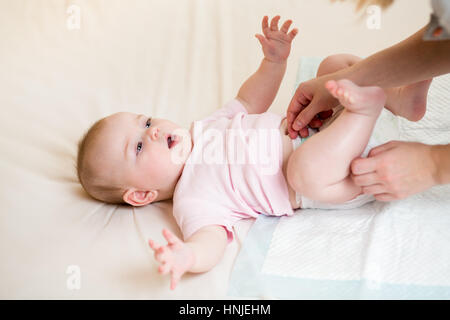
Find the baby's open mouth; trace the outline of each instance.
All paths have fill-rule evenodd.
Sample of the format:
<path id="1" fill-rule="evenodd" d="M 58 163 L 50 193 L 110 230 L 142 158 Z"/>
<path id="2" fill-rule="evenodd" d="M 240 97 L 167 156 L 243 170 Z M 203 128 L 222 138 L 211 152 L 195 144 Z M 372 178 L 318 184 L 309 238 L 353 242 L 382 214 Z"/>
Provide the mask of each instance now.
<path id="1" fill-rule="evenodd" d="M 167 140 L 168 148 L 170 149 L 176 145 L 179 141 L 179 137 L 175 135 L 168 135 Z"/>

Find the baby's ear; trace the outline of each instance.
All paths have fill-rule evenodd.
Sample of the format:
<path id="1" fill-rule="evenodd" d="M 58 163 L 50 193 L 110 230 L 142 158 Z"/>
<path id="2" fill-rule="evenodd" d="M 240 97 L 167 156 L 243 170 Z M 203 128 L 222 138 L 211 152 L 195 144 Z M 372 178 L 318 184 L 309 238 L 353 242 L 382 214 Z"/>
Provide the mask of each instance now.
<path id="1" fill-rule="evenodd" d="M 127 189 L 123 196 L 123 200 L 127 203 L 134 206 L 143 206 L 152 203 L 156 199 L 158 195 L 158 191 L 145 191 L 133 189 Z"/>

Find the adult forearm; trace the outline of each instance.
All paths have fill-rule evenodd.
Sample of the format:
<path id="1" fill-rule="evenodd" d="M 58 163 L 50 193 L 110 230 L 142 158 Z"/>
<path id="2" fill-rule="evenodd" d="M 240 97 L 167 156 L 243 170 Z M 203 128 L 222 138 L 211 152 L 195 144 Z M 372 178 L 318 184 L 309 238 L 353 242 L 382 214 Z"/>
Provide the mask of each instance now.
<path id="1" fill-rule="evenodd" d="M 434 161 L 436 164 L 435 178 L 436 184 L 450 184 L 450 144 L 446 145 L 436 145 L 432 147 L 432 154 L 433 152 Z"/>
<path id="2" fill-rule="evenodd" d="M 249 113 L 261 113 L 267 111 L 275 98 L 286 70 L 286 61 L 279 63 L 270 61 L 266 59 L 263 59 L 257 71 L 244 82 L 238 93 L 238 97 L 244 101 L 249 107 Z"/>
<path id="3" fill-rule="evenodd" d="M 367 86 L 376 85 L 385 88 L 400 86 L 409 84 L 424 80 L 450 72 L 450 40 L 440 41 L 426 41 L 422 40 L 425 29 L 424 27 L 410 37 L 395 45 L 372 55 L 348 68 L 340 71 L 336 73 L 337 78 L 347 78 L 362 86 Z"/>

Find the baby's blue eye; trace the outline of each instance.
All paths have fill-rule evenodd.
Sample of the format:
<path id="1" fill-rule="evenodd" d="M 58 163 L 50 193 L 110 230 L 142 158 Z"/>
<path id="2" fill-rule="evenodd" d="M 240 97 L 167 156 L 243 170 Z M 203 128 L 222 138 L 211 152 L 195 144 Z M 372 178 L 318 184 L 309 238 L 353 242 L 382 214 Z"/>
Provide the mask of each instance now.
<path id="1" fill-rule="evenodd" d="M 138 155 L 140 151 L 141 151 L 143 146 L 142 142 L 139 142 L 137 145 L 136 151 L 136 155 Z M 145 128 L 149 128 L 151 126 L 151 122 L 152 118 L 148 118 L 147 122 L 146 120 Z"/>
<path id="2" fill-rule="evenodd" d="M 142 147 L 142 142 L 139 142 L 137 145 L 136 152 L 137 150 L 136 154 L 137 154 L 141 151 Z"/>

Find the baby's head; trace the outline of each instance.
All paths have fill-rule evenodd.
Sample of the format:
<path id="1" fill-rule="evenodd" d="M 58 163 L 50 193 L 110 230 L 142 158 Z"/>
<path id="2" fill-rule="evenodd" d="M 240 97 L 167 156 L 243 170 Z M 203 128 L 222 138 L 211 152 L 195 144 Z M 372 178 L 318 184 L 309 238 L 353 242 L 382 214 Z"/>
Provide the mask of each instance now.
<path id="1" fill-rule="evenodd" d="M 105 202 L 114 204 L 125 203 L 136 206 L 141 206 L 153 202 L 171 198 L 177 182 L 182 172 L 185 163 L 192 149 L 192 142 L 189 132 L 169 120 L 150 118 L 146 116 L 124 112 L 120 112 L 99 120 L 89 129 L 79 143 L 77 170 L 79 180 L 86 192 L 94 198 Z"/>

